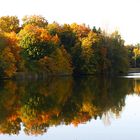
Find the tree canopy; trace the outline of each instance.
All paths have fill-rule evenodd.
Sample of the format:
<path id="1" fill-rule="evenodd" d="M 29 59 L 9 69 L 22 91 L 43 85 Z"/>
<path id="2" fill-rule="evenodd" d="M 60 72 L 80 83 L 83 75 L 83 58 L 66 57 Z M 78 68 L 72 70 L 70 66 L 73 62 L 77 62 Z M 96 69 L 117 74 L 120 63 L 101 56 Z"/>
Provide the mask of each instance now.
<path id="1" fill-rule="evenodd" d="M 56 22 L 50 23 L 43 17 L 38 15 L 32 15 L 30 16 L 25 16 L 23 19 L 23 23 L 19 27 L 19 19 L 15 16 L 6 16 L 0 17 L 0 58 L 0 67 L 1 75 L 5 76 L 5 74 L 9 77 L 13 76 L 17 71 L 22 72 L 33 72 L 51 74 L 61 73 L 62 74 L 110 74 L 118 74 L 127 72 L 128 67 L 129 63 L 128 54 L 128 50 L 126 46 L 125 48 L 124 42 L 119 33 L 115 32 L 111 34 L 106 34 L 99 28 L 98 30 L 95 26 L 91 28 L 85 24 L 79 25 L 77 23 L 69 24 L 65 24 L 61 25 Z M 135 53 L 138 52 L 134 50 L 135 57 L 139 55 Z"/>

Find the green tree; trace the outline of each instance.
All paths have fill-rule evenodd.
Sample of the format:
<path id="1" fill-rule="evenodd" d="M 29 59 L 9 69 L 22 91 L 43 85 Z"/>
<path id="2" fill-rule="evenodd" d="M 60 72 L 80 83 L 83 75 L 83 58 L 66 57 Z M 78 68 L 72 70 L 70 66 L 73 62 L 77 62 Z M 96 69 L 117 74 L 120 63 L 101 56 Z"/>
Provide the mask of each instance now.
<path id="1" fill-rule="evenodd" d="M 76 34 L 75 34 L 70 26 L 71 25 L 65 24 L 61 27 L 61 29 L 58 33 L 59 39 L 60 37 L 61 45 L 65 45 L 64 46 L 67 51 L 67 52 L 71 54 L 72 50 L 72 49 L 75 45 L 76 41 Z"/>
<path id="2" fill-rule="evenodd" d="M 109 69 L 110 73 L 123 73 L 127 72 L 129 64 L 128 57 L 128 51 L 124 45 L 124 41 L 118 33 L 119 32 L 116 32 L 112 33 L 110 37 L 107 39 L 109 39 L 107 43 L 108 43 L 108 52 L 107 56 L 111 63 L 110 67 Z"/>

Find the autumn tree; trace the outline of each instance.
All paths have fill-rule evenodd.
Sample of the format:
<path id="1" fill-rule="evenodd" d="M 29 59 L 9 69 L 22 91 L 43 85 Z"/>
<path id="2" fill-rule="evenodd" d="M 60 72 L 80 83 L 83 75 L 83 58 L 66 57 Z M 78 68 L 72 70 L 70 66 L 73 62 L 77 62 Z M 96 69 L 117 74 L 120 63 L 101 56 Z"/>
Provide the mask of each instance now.
<path id="1" fill-rule="evenodd" d="M 97 40 L 96 34 L 92 32 L 90 32 L 87 37 L 83 37 L 81 41 L 81 49 L 79 48 L 76 53 L 80 53 L 79 56 L 75 54 L 73 57 L 74 57 L 73 61 L 74 61 L 75 66 L 75 71 L 76 73 L 85 74 L 95 74 L 96 70 L 96 66 L 95 68 L 96 63 L 96 59 L 94 59 L 94 50 L 93 46 Z M 74 60 L 75 59 L 75 57 L 76 55 L 78 59 Z"/>
<path id="2" fill-rule="evenodd" d="M 62 48 L 57 48 L 50 56 L 46 56 L 39 60 L 39 64 L 40 70 L 41 71 L 43 70 L 44 72 L 49 73 L 63 75 L 72 74 L 73 72 L 72 63 L 70 55 L 68 54 L 64 48 L 65 47 L 60 47 Z"/>
<path id="3" fill-rule="evenodd" d="M 19 30 L 19 19 L 15 16 L 6 16 L 0 18 L 0 29 L 1 33 L 0 37 L 1 55 L 1 76 L 6 74 L 9 78 L 17 71 L 25 71 L 30 69 L 30 71 L 34 70 L 38 72 L 43 71 L 54 74 L 58 73 L 65 74 L 63 73 L 86 74 L 108 74 L 123 73 L 127 71 L 128 67 L 128 52 L 121 37 L 117 31 L 111 34 L 107 34 L 103 32 L 100 28 L 93 27 L 92 29 L 84 24 L 79 25 L 75 23 L 71 24 L 72 25 L 67 24 L 61 25 L 55 22 L 48 24 L 47 20 L 43 17 L 38 15 L 33 15 L 31 16 L 25 16 L 23 19 L 23 23 Z M 139 50 L 137 46 L 136 49 L 131 50 L 131 55 L 133 52 L 135 59 L 135 63 L 139 64 L 140 57 L 139 56 Z"/>
<path id="4" fill-rule="evenodd" d="M 46 55 L 50 55 L 56 48 L 59 44 L 59 39 L 57 35 L 56 36 L 52 36 L 47 32 L 48 31 L 44 29 L 36 26 L 30 25 L 26 25 L 28 26 L 25 26 L 23 30 L 21 30 L 19 34 L 20 42 L 20 46 L 23 48 L 23 52 L 26 56 L 27 57 L 32 60 L 37 60 L 45 56 Z"/>
<path id="5" fill-rule="evenodd" d="M 7 33 L 1 32 L 0 35 L 0 43 L 1 41 L 0 46 L 0 69 L 1 77 L 12 77 L 15 73 L 17 69 L 20 59 L 20 54 L 19 56 L 20 49 L 18 45 L 18 41 L 17 37 L 15 33 Z"/>
<path id="6" fill-rule="evenodd" d="M 52 23 L 47 25 L 47 31 L 52 35 L 56 35 L 57 34 L 58 35 L 61 30 L 61 26 L 56 22 L 54 22 Z"/>
<path id="7" fill-rule="evenodd" d="M 19 20 L 17 16 L 4 16 L 0 17 L 0 30 L 7 32 L 12 32 L 12 31 L 17 33 L 19 30 Z"/>
<path id="8" fill-rule="evenodd" d="M 134 67 L 140 67 L 140 44 L 136 44 L 133 49 L 133 53 L 134 55 L 132 59 L 134 59 Z"/>
<path id="9" fill-rule="evenodd" d="M 74 23 L 70 25 L 74 33 L 76 33 L 77 37 L 81 40 L 83 37 L 87 37 L 88 33 L 92 30 L 84 24 L 80 25 L 76 24 L 78 23 Z"/>
<path id="10" fill-rule="evenodd" d="M 72 68 L 71 59 L 70 55 L 66 52 L 65 48 L 61 46 L 60 41 L 57 35 L 58 34 L 56 34 L 52 36 L 48 31 L 43 28 L 31 25 L 28 25 L 24 27 L 24 29 L 19 33 L 20 41 L 20 45 L 23 49 L 23 55 L 25 59 L 27 59 L 27 61 L 26 61 L 28 66 L 33 66 L 33 69 L 35 69 L 40 72 L 43 72 L 57 74 L 71 74 L 72 72 Z"/>
<path id="11" fill-rule="evenodd" d="M 38 15 L 32 15 L 30 16 L 24 16 L 22 20 L 23 22 L 22 27 L 23 25 L 23 27 L 27 25 L 31 25 L 41 27 L 46 28 L 48 24 L 47 20 L 42 16 Z"/>
<path id="12" fill-rule="evenodd" d="M 65 24 L 62 26 L 61 27 L 61 28 L 59 32 L 58 31 L 58 35 L 60 39 L 61 44 L 64 46 L 67 51 L 67 52 L 71 54 L 72 50 L 72 49 L 75 45 L 76 41 L 76 34 L 75 34 L 70 26 L 71 25 Z"/>

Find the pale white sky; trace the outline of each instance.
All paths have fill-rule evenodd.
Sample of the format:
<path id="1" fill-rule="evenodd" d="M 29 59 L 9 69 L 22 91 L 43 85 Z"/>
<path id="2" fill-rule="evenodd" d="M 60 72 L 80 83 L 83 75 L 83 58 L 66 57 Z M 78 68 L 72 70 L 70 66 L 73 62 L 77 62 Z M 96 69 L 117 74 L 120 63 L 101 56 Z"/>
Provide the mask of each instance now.
<path id="1" fill-rule="evenodd" d="M 16 15 L 20 18 L 21 18 L 25 15 L 31 15 L 35 14 L 44 16 L 49 22 L 56 21 L 59 23 L 70 23 L 74 22 L 81 23 L 86 23 L 87 25 L 100 27 L 104 29 L 109 32 L 110 31 L 119 30 L 119 31 L 124 39 L 125 39 L 126 43 L 134 43 L 132 44 L 140 43 L 140 0 L 0 0 L 0 16 L 9 15 Z"/>

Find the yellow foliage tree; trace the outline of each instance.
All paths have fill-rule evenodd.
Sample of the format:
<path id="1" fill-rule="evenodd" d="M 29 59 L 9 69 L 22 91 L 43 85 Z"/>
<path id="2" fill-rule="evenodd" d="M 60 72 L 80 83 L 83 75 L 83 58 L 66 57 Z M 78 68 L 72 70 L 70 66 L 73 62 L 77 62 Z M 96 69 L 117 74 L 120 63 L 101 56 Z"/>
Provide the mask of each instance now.
<path id="1" fill-rule="evenodd" d="M 0 41 L 1 39 L 2 43 L 0 43 L 0 68 L 1 76 L 8 77 L 12 77 L 15 73 L 17 69 L 19 61 L 20 61 L 20 54 L 19 56 L 20 49 L 18 45 L 18 40 L 16 34 L 13 32 L 9 33 L 1 32 L 0 37 Z"/>

